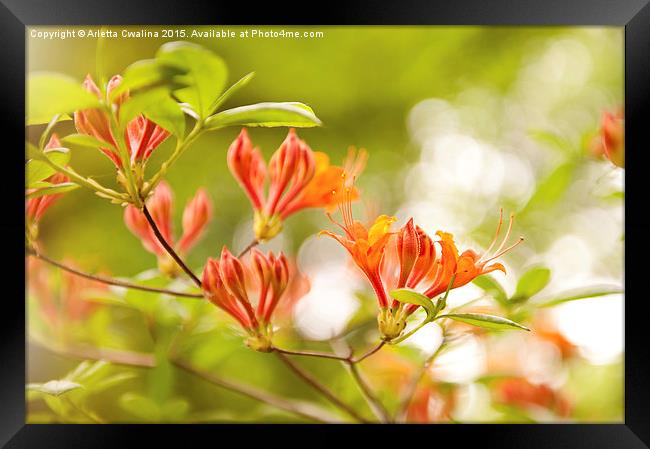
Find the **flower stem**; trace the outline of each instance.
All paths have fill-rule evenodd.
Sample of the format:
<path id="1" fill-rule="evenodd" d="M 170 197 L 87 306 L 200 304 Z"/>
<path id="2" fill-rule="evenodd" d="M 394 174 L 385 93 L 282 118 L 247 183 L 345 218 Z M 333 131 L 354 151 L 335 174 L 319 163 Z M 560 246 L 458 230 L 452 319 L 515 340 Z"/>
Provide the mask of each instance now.
<path id="1" fill-rule="evenodd" d="M 281 352 L 275 352 L 279 359 L 286 365 L 299 377 L 332 403 L 352 417 L 356 420 L 362 423 L 368 423 L 368 421 L 357 413 L 352 407 L 342 401 L 333 393 L 310 374 L 292 361 L 291 359 Z"/>
<path id="2" fill-rule="evenodd" d="M 253 248 L 257 246 L 260 242 L 256 239 L 254 239 L 251 243 L 244 248 L 238 255 L 237 257 L 240 258 L 244 256 L 247 253 Z"/>
<path id="3" fill-rule="evenodd" d="M 157 239 L 169 254 L 189 277 L 191 278 L 196 285 L 200 288 L 202 287 L 202 284 L 198 277 L 194 274 L 190 268 L 184 263 L 180 257 L 169 244 L 162 235 L 149 211 L 143 202 L 142 210 Z"/>
<path id="4" fill-rule="evenodd" d="M 282 349 L 277 347 L 273 346 L 271 350 L 279 353 L 289 355 L 303 356 L 320 358 L 333 359 L 343 361 L 350 361 L 350 357 L 345 357 L 323 352 L 311 351 L 302 351 Z"/>
<path id="5" fill-rule="evenodd" d="M 219 377 L 210 372 L 201 370 L 181 359 L 173 359 L 172 363 L 187 372 L 202 378 L 211 383 L 225 389 L 248 397 L 272 406 L 315 421 L 321 423 L 335 423 L 339 421 L 320 408 L 304 403 L 288 400 L 258 389 L 254 387 Z"/>
<path id="6" fill-rule="evenodd" d="M 351 363 L 355 364 L 360 362 L 371 356 L 380 350 L 386 343 L 383 339 L 373 348 L 360 357 L 351 359 Z"/>
<path id="7" fill-rule="evenodd" d="M 202 299 L 203 295 L 199 293 L 190 293 L 174 291 L 165 289 L 146 286 L 131 283 L 111 278 L 98 276 L 83 272 L 63 264 L 37 252 L 32 249 L 28 249 L 27 252 L 30 255 L 59 268 L 81 277 L 101 283 L 138 290 L 155 293 L 161 293 L 174 296 L 191 298 Z"/>

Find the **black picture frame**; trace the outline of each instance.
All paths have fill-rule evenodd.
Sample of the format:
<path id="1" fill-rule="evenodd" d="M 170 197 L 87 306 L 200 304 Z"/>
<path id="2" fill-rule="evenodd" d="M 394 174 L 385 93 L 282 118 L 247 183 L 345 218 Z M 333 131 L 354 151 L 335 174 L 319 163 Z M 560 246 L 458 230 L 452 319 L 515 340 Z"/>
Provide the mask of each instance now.
<path id="1" fill-rule="evenodd" d="M 351 1 L 338 4 L 273 3 L 245 5 L 204 0 L 159 0 L 154 3 L 140 0 L 83 1 L 77 0 L 0 0 L 1 96 L 2 121 L 5 125 L 3 158 L 5 179 L 2 197 L 6 210 L 0 224 L 5 263 L 0 334 L 0 443 L 9 448 L 95 448 L 136 447 L 138 439 L 148 444 L 179 447 L 226 444 L 225 431 L 249 445 L 254 436 L 272 442 L 306 442 L 310 435 L 322 435 L 332 444 L 357 432 L 380 437 L 385 445 L 411 445 L 420 440 L 427 444 L 443 444 L 442 440 L 502 448 L 641 448 L 650 446 L 650 347 L 647 343 L 648 315 L 643 312 L 647 297 L 643 292 L 645 259 L 650 252 L 648 241 L 644 234 L 650 227 L 647 211 L 647 179 L 648 125 L 650 97 L 650 0 L 568 0 L 430 1 L 369 2 Z M 235 426 L 40 425 L 25 424 L 25 340 L 24 265 L 17 264 L 23 247 L 24 223 L 15 217 L 24 216 L 23 188 L 24 172 L 18 168 L 24 160 L 25 27 L 30 25 L 193 24 L 313 24 L 317 21 L 322 24 L 451 25 L 547 25 L 616 26 L 625 27 L 625 84 L 626 152 L 625 259 L 625 424 L 467 425 L 422 426 L 330 426 L 325 430 L 310 426 L 266 426 L 258 432 Z"/>

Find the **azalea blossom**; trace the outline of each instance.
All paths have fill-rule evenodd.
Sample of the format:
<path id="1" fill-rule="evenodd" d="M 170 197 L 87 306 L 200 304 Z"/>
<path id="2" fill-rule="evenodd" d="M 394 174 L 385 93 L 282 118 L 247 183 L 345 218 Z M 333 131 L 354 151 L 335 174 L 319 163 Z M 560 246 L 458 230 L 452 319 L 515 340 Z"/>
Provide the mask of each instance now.
<path id="1" fill-rule="evenodd" d="M 143 163 L 150 157 L 153 151 L 169 136 L 169 132 L 141 114 L 126 124 L 124 135 L 124 141 L 129 157 L 131 167 Z M 75 111 L 74 116 L 75 125 L 79 133 L 88 135 L 107 144 L 107 146 L 99 148 L 115 165 L 118 170 L 123 170 L 123 165 L 118 148 L 118 144 L 114 135 L 109 112 L 98 108 Z M 89 92 L 102 99 L 101 91 L 90 75 L 87 75 L 82 86 Z M 114 99 L 112 105 L 112 112 L 118 119 L 120 106 L 129 98 L 129 94 L 126 90 Z M 112 92 L 122 83 L 121 75 L 115 75 L 110 80 L 107 86 L 107 97 L 110 98 Z"/>
<path id="2" fill-rule="evenodd" d="M 622 108 L 614 112 L 605 111 L 602 113 L 599 133 L 589 142 L 588 149 L 589 153 L 595 157 L 605 157 L 618 167 L 624 168 L 624 155 L 625 151 L 624 132 L 624 113 Z"/>
<path id="3" fill-rule="evenodd" d="M 340 193 L 338 188 L 345 176 L 354 178 L 364 169 L 367 156 L 366 150 L 350 150 L 344 167 L 333 166 L 325 153 L 313 151 L 303 140 L 299 139 L 294 129 L 290 130 L 285 140 L 272 156 L 267 166 L 258 147 L 253 147 L 245 128 L 239 134 L 228 150 L 228 163 L 230 170 L 246 193 L 255 211 L 254 228 L 257 240 L 262 241 L 270 239 L 281 231 L 283 220 L 302 209 L 323 207 L 330 210 L 345 199 Z M 355 199 L 359 194 L 354 188 L 351 194 Z M 269 183 L 268 193 L 264 190 L 268 179 Z"/>
<path id="4" fill-rule="evenodd" d="M 202 282 L 204 293 L 207 299 L 233 317 L 249 335 L 247 345 L 256 350 L 266 352 L 270 351 L 272 333 L 271 320 L 274 312 L 283 297 L 289 283 L 290 273 L 288 260 L 284 254 L 275 255 L 271 252 L 266 255 L 256 249 L 251 250 L 250 264 L 247 266 L 224 246 L 219 259 L 209 258 L 204 268 Z M 258 297 L 256 305 L 252 305 L 254 296 Z"/>
<path id="5" fill-rule="evenodd" d="M 163 181 L 159 183 L 151 197 L 146 202 L 147 207 L 155 223 L 166 242 L 170 244 L 179 254 L 184 255 L 196 244 L 202 235 L 212 215 L 212 207 L 205 189 L 199 189 L 194 196 L 187 204 L 184 210 L 182 221 L 183 234 L 177 242 L 174 238 L 172 222 L 173 206 L 173 196 L 169 185 Z M 159 268 L 163 273 L 173 276 L 179 273 L 180 268 L 167 252 L 157 238 L 153 230 L 142 211 L 132 205 L 128 205 L 124 212 L 124 221 L 130 231 L 140 239 L 145 249 L 157 256 Z"/>
<path id="6" fill-rule="evenodd" d="M 551 411 L 561 417 L 568 417 L 571 413 L 572 407 L 569 401 L 561 392 L 557 391 L 545 384 L 535 384 L 524 378 L 518 377 L 513 377 L 497 381 L 493 393 L 495 402 L 506 405 L 530 411 L 536 408 L 542 408 Z"/>
<path id="7" fill-rule="evenodd" d="M 343 230 L 343 236 L 326 230 L 320 233 L 332 237 L 347 249 L 356 265 L 364 272 L 375 292 L 380 310 L 379 320 L 380 330 L 386 339 L 393 339 L 400 335 L 406 324 L 406 318 L 420 306 L 413 304 L 404 305 L 393 300 L 389 310 L 388 290 L 406 287 L 420 291 L 424 295 L 431 299 L 450 289 L 458 288 L 470 282 L 478 276 L 497 270 L 505 272 L 504 265 L 494 261 L 519 244 L 524 239 L 520 239 L 509 247 L 505 247 L 512 230 L 514 216 L 511 215 L 507 232 L 499 247 L 490 254 L 498 239 L 503 222 L 502 212 L 493 242 L 482 256 L 472 249 L 465 250 L 460 255 L 451 234 L 439 230 L 435 235 L 440 239 L 435 241 L 410 219 L 397 233 L 390 232 L 390 225 L 395 221 L 395 217 L 380 215 L 369 229 L 353 218 L 350 200 L 340 206 L 343 223 L 333 222 Z M 393 234 L 397 236 L 396 249 L 397 255 L 382 266 L 390 238 Z M 391 279 L 396 267 L 397 262 L 398 281 Z M 439 256 L 435 245 L 439 246 Z"/>

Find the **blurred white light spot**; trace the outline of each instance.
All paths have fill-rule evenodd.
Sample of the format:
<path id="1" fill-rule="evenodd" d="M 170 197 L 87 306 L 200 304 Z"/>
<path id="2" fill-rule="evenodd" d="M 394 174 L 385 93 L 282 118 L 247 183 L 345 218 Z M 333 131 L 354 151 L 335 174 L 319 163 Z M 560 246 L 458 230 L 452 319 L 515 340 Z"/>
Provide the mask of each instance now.
<path id="1" fill-rule="evenodd" d="M 438 356 L 431 370 L 431 375 L 436 379 L 447 382 L 464 383 L 472 381 L 485 372 L 486 358 L 484 349 L 478 339 L 472 336 L 468 336 L 462 340 L 453 344 Z"/>
<path id="2" fill-rule="evenodd" d="M 580 347 L 585 357 L 595 364 L 604 364 L 613 362 L 620 356 L 624 348 L 624 321 L 623 298 L 621 294 L 575 301 L 564 304 L 553 309 L 553 313 L 558 325 L 559 330 L 573 343 Z"/>
<path id="3" fill-rule="evenodd" d="M 430 323 L 426 325 L 413 335 L 403 342 L 406 344 L 418 348 L 427 356 L 433 354 L 438 348 L 442 342 L 442 331 L 437 323 Z"/>
<path id="4" fill-rule="evenodd" d="M 354 296 L 354 292 L 358 286 L 358 279 L 351 275 L 344 265 L 330 265 L 322 266 L 319 271 L 311 274 L 311 288 L 309 292 L 296 306 L 294 316 L 297 329 L 304 337 L 315 340 L 325 340 L 330 339 L 341 333 L 345 328 L 347 323 L 359 307 L 359 300 Z"/>

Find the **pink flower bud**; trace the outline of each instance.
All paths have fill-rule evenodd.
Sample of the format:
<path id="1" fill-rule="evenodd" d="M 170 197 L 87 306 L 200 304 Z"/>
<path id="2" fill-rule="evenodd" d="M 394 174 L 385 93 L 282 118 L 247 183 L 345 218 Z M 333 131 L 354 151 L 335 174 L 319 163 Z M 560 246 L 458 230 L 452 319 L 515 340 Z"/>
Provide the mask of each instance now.
<path id="1" fill-rule="evenodd" d="M 601 134 L 604 151 L 607 158 L 615 165 L 622 168 L 624 167 L 624 154 L 625 150 L 624 139 L 624 122 L 623 111 L 621 110 L 615 113 L 604 112 L 601 121 Z"/>
<path id="2" fill-rule="evenodd" d="M 200 237 L 212 215 L 212 207 L 205 189 L 199 189 L 193 199 L 187 205 L 184 210 L 182 223 L 183 227 L 183 235 L 178 245 L 179 251 L 186 252 L 193 247 Z"/>
<path id="3" fill-rule="evenodd" d="M 233 175 L 244 189 L 252 204 L 256 210 L 260 210 L 264 202 L 264 182 L 266 175 L 266 167 L 258 148 L 253 148 L 247 133 L 246 129 L 242 129 L 237 138 L 229 147 L 227 158 L 229 169 Z"/>

